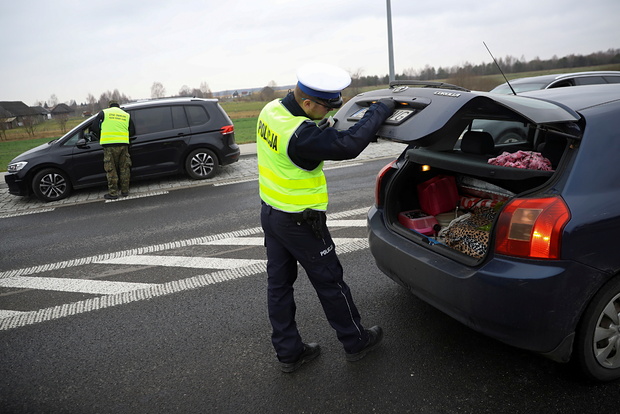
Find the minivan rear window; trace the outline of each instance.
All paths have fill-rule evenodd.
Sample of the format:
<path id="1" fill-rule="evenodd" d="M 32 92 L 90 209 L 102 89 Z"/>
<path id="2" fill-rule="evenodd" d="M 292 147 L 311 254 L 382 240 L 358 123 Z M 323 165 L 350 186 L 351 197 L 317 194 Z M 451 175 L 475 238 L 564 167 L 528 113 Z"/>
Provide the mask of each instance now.
<path id="1" fill-rule="evenodd" d="M 190 127 L 194 126 L 203 125 L 209 121 L 209 116 L 206 110 L 202 106 L 192 105 L 187 105 L 185 107 Z"/>

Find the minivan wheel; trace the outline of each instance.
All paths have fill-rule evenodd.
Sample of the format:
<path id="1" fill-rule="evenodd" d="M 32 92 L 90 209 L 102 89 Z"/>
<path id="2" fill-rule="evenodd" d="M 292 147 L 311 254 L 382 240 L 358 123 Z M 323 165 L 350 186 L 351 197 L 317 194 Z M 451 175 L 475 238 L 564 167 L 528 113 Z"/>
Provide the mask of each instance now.
<path id="1" fill-rule="evenodd" d="M 186 159 L 185 166 L 186 171 L 189 176 L 194 179 L 207 179 L 213 177 L 216 173 L 219 166 L 217 157 L 213 151 L 206 149 L 198 149 L 191 152 Z"/>
<path id="2" fill-rule="evenodd" d="M 56 201 L 66 198 L 71 193 L 72 187 L 67 175 L 63 172 L 59 170 L 50 168 L 39 171 L 34 177 L 31 183 L 34 195 L 39 199 L 46 202 Z"/>
<path id="3" fill-rule="evenodd" d="M 581 370 L 588 378 L 599 381 L 608 381 L 620 378 L 620 275 L 604 286 L 594 298 L 586 310 L 578 328 L 574 352 L 574 356 Z"/>

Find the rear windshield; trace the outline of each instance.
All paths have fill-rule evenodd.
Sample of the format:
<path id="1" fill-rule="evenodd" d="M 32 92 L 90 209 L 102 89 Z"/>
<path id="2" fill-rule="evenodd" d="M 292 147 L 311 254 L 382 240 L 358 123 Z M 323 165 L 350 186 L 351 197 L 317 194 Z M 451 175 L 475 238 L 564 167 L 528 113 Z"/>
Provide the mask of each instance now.
<path id="1" fill-rule="evenodd" d="M 205 124 L 209 121 L 209 116 L 207 112 L 204 107 L 195 105 L 186 105 L 185 108 L 189 122 L 190 127 L 193 126 L 197 126 Z"/>

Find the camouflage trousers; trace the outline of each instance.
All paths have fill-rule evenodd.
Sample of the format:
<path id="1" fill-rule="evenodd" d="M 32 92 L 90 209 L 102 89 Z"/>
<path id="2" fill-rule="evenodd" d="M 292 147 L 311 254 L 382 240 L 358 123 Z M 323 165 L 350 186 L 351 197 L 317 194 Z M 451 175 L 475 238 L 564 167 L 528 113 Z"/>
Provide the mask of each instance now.
<path id="1" fill-rule="evenodd" d="M 104 156 L 104 170 L 105 168 L 108 184 L 108 193 L 113 196 L 118 196 L 119 186 L 121 193 L 127 194 L 129 191 L 130 178 L 131 162 L 128 145 L 120 145 L 118 146 L 103 146 Z"/>

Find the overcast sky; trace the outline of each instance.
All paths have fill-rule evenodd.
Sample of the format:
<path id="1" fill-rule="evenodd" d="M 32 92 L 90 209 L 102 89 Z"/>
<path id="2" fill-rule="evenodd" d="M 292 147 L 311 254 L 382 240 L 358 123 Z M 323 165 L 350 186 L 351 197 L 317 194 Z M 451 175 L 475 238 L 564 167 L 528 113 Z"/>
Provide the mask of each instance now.
<path id="1" fill-rule="evenodd" d="M 146 1 L 20 0 L 3 3 L 0 13 L 0 32 L 2 40 L 0 71 L 0 101 L 18 100 L 32 106 L 37 101 L 48 101 L 53 93 L 62 102 L 85 102 L 89 93 L 98 99 L 102 92 L 116 89 L 134 99 L 149 98 L 152 84 L 161 81 L 168 95 L 176 95 L 183 85 L 196 89 L 205 81 L 212 91 L 266 86 L 273 80 L 278 86 L 296 83 L 295 69 L 305 62 L 328 62 L 367 76 L 388 74 L 386 0 L 210 0 Z M 420 0 L 391 0 L 395 73 L 432 66 L 452 67 L 467 62 L 474 64 L 492 61 L 482 42 L 487 44 L 497 58 L 507 56 L 546 59 L 620 48 L 619 0 Z"/>

